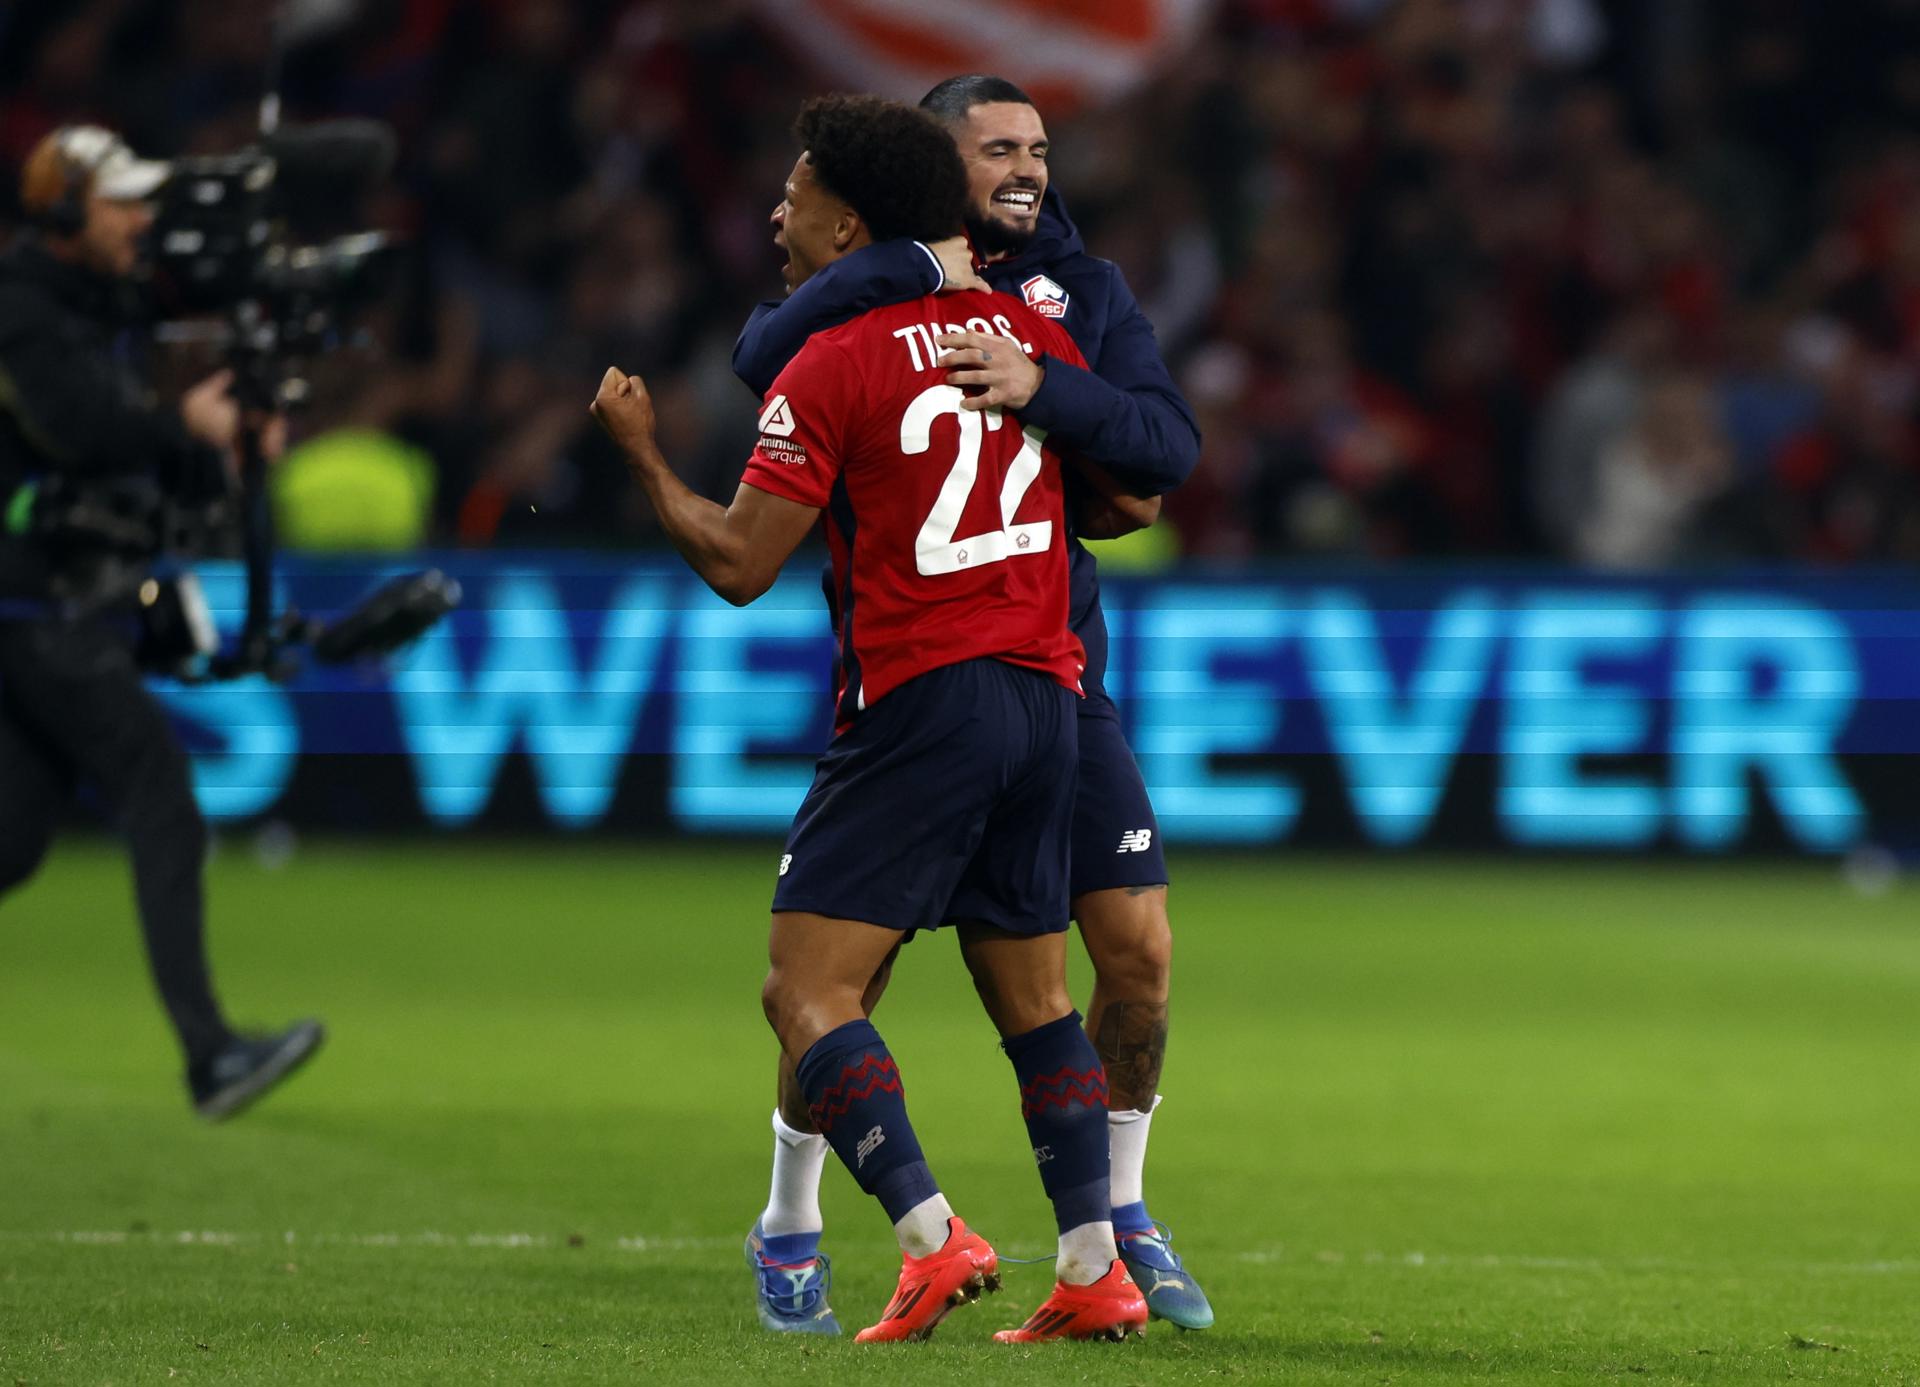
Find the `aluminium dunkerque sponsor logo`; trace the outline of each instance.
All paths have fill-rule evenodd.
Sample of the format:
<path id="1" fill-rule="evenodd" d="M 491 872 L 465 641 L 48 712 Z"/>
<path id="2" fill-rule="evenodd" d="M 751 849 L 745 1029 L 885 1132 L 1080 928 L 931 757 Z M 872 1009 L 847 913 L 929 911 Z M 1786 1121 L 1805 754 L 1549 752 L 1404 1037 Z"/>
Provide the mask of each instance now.
<path id="1" fill-rule="evenodd" d="M 772 460 L 792 465 L 805 464 L 808 460 L 807 450 L 804 444 L 793 438 L 797 428 L 797 422 L 787 396 L 781 393 L 768 401 L 758 421 L 760 433 L 759 449 L 762 454 Z"/>

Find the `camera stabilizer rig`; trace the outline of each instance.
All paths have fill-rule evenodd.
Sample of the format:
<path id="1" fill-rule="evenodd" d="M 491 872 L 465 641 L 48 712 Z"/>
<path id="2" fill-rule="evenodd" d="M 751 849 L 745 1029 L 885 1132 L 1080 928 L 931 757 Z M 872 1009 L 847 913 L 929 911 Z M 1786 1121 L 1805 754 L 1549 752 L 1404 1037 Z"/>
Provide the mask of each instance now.
<path id="1" fill-rule="evenodd" d="M 435 569 L 391 580 L 345 614 L 324 622 L 291 610 L 275 613 L 272 600 L 274 537 L 262 437 L 274 414 L 306 400 L 305 362 L 337 345 L 345 313 L 376 290 L 389 247 L 380 232 L 355 231 L 318 244 L 297 244 L 288 228 L 334 217 L 392 169 L 396 149 L 392 131 L 375 120 L 336 120 L 298 128 L 279 126 L 279 27 L 277 23 L 257 144 L 233 154 L 178 160 L 162 193 L 155 228 L 155 284 L 164 315 L 177 320 L 162 326 L 160 339 L 214 341 L 235 373 L 233 389 L 238 405 L 239 523 L 248 584 L 244 627 L 228 649 L 205 651 L 206 620 L 174 623 L 199 634 L 198 658 L 178 662 L 188 678 L 223 680 L 258 673 L 285 679 L 297 668 L 296 646 L 327 664 L 382 657 L 417 637 L 459 605 L 460 586 Z"/>
<path id="2" fill-rule="evenodd" d="M 55 609 L 71 617 L 120 610 L 132 598 L 141 618 L 143 663 L 192 683 L 258 674 L 285 680 L 298 669 L 300 648 L 322 663 L 340 664 L 386 656 L 422 634 L 459 605 L 460 586 L 436 569 L 407 575 L 382 585 L 347 612 L 326 621 L 273 607 L 274 534 L 262 434 L 276 414 L 306 400 L 306 363 L 340 344 L 344 318 L 377 290 L 388 247 L 383 234 L 355 230 L 312 245 L 295 241 L 293 229 L 333 223 L 391 170 L 396 150 L 392 131 L 377 121 L 348 119 L 282 129 L 277 95 L 280 27 L 277 23 L 257 143 L 232 154 L 176 160 L 159 194 L 153 237 L 153 285 L 158 341 L 211 344 L 231 367 L 237 404 L 238 496 L 195 507 L 168 497 L 149 479 L 74 484 L 56 475 L 30 484 L 4 500 L 0 523 L 7 533 L 32 536 L 56 554 L 78 557 L 72 582 L 56 581 Z M 246 619 L 236 639 L 222 647 L 192 575 L 156 575 L 154 562 L 215 551 L 238 525 L 247 581 Z"/>

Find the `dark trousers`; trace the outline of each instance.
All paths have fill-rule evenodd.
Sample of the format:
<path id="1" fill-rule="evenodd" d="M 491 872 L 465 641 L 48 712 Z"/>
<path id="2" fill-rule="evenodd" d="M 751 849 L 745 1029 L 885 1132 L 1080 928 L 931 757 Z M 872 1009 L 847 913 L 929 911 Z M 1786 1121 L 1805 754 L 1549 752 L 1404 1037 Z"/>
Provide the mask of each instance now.
<path id="1" fill-rule="evenodd" d="M 90 786 L 130 847 L 142 930 L 155 983 L 190 1064 L 207 1058 L 231 1037 L 211 988 L 204 948 L 202 874 L 207 832 L 192 791 L 188 760 L 155 696 L 146 688 L 134 660 L 131 639 L 108 622 L 0 622 L 0 894 L 29 879 L 44 856 L 56 824 L 79 784 Z"/>

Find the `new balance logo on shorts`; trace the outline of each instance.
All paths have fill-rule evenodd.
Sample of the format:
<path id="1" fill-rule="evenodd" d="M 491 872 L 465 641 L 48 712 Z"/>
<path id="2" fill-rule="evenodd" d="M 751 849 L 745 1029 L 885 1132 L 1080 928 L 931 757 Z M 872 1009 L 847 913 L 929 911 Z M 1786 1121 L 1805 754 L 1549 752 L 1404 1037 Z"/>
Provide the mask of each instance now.
<path id="1" fill-rule="evenodd" d="M 1152 829 L 1137 829 L 1123 832 L 1116 853 L 1135 853 L 1148 851 L 1152 843 L 1153 833 Z"/>
<path id="2" fill-rule="evenodd" d="M 857 1159 L 856 1164 L 857 1168 L 864 1166 L 864 1160 L 886 1140 L 882 1126 L 875 1125 L 861 1139 L 856 1148 Z"/>

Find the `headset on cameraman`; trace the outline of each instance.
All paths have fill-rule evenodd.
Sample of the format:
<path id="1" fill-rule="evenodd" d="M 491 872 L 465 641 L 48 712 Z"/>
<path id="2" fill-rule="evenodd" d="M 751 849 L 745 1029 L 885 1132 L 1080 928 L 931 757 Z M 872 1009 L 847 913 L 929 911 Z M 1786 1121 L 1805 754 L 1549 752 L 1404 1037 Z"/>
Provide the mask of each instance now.
<path id="1" fill-rule="evenodd" d="M 58 167 L 59 186 L 54 195 L 41 206 L 34 205 L 37 200 L 31 186 L 22 186 L 22 206 L 29 222 L 50 233 L 64 237 L 77 235 L 84 230 L 88 214 L 87 201 L 97 169 L 124 141 L 101 127 L 82 125 L 62 125 L 53 132 L 50 147 Z M 92 155 L 74 148 L 77 138 L 96 134 L 104 135 L 97 153 Z M 31 185 L 34 170 L 29 169 L 26 183 Z"/>

